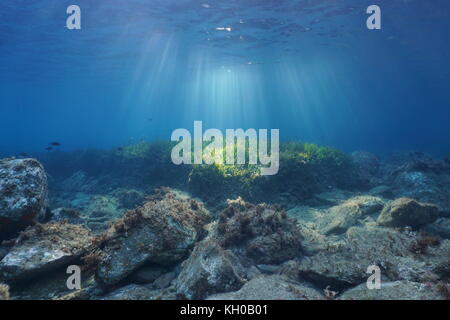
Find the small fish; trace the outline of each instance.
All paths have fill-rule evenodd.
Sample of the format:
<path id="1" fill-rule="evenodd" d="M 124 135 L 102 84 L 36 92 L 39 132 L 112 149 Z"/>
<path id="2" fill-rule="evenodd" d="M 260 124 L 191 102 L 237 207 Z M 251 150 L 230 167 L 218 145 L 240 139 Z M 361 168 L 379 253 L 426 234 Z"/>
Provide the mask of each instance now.
<path id="1" fill-rule="evenodd" d="M 30 157 L 29 154 L 22 152 L 23 153 L 19 153 L 18 156 L 24 158 Z"/>
<path id="2" fill-rule="evenodd" d="M 123 151 L 123 147 L 118 147 L 117 150 L 119 151 Z"/>
<path id="3" fill-rule="evenodd" d="M 147 118 L 147 121 L 152 121 L 154 119 L 151 118 Z"/>
<path id="4" fill-rule="evenodd" d="M 49 147 L 45 148 L 45 150 L 49 151 L 53 149 L 52 147 Z"/>
<path id="5" fill-rule="evenodd" d="M 61 146 L 61 143 L 57 142 L 52 142 L 50 143 L 49 144 L 49 145 L 54 146 Z"/>

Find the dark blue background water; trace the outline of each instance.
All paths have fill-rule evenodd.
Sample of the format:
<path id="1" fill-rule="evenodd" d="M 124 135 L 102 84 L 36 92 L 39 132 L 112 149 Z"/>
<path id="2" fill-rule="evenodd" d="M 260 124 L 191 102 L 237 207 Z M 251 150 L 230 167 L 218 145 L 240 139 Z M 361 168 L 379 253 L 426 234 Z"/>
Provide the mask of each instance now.
<path id="1" fill-rule="evenodd" d="M 61 141 L 63 150 L 94 147 L 107 148 L 146 139 L 170 139 L 171 131 L 180 127 L 192 128 L 193 120 L 203 120 L 204 127 L 231 128 L 279 128 L 282 140 L 298 139 L 337 147 L 349 151 L 360 149 L 383 153 L 399 150 L 418 150 L 444 155 L 450 154 L 450 2 L 446 0 L 353 0 L 349 1 L 313 0 L 147 0 L 124 1 L 46 0 L 32 2 L 23 0 L 1 0 L 0 5 L 0 154 L 43 151 L 49 141 Z M 382 8 L 382 30 L 369 31 L 366 27 L 366 7 L 375 3 Z M 66 29 L 66 8 L 72 4 L 80 5 L 82 12 L 82 30 Z M 215 29 L 228 26 L 232 31 Z"/>

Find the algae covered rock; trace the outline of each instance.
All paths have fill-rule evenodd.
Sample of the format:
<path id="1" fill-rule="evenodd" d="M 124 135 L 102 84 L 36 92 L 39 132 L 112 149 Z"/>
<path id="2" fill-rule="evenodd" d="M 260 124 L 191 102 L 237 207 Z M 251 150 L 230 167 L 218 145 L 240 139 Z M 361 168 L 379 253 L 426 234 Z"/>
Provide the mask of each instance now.
<path id="1" fill-rule="evenodd" d="M 340 234 L 345 232 L 348 228 L 357 224 L 359 220 L 367 216 L 382 210 L 384 203 L 380 198 L 371 196 L 358 196 L 352 198 L 337 206 L 332 207 L 328 209 L 323 222 L 322 232 L 325 234 Z"/>
<path id="2" fill-rule="evenodd" d="M 311 287 L 291 280 L 281 275 L 262 275 L 256 277 L 247 283 L 238 291 L 212 295 L 207 298 L 207 300 L 321 300 L 325 298 L 319 291 Z"/>
<path id="3" fill-rule="evenodd" d="M 339 298 L 341 300 L 444 300 L 444 296 L 440 293 L 436 284 L 430 283 L 421 283 L 404 280 L 400 281 L 388 282 L 381 282 L 381 289 L 368 289 L 366 283 L 364 283 L 358 286 L 345 291 Z"/>
<path id="4" fill-rule="evenodd" d="M 302 237 L 296 225 L 294 220 L 288 217 L 286 212 L 275 207 L 263 204 L 255 205 L 245 202 L 240 198 L 233 201 L 229 201 L 229 206 L 221 212 L 216 230 L 214 236 L 224 248 L 229 248 L 238 253 L 243 255 L 258 264 L 277 264 L 293 258 L 298 257 L 301 253 L 301 245 Z"/>
<path id="5" fill-rule="evenodd" d="M 176 289 L 179 296 L 189 299 L 202 299 L 211 294 L 216 293 L 238 290 L 245 282 L 245 272 L 238 259 L 230 250 L 224 250 L 215 240 L 205 239 L 197 244 L 188 260 L 183 262 L 181 272 L 177 280 Z"/>
<path id="6" fill-rule="evenodd" d="M 413 199 L 407 198 L 399 198 L 389 203 L 382 211 L 377 221 L 379 225 L 390 227 L 404 227 L 409 226 L 415 228 L 434 222 L 438 217 L 438 208 L 431 204 L 420 203 Z"/>
<path id="7" fill-rule="evenodd" d="M 203 226 L 210 221 L 210 214 L 201 203 L 194 200 L 177 198 L 173 193 L 166 190 L 162 191 L 144 205 L 126 213 L 123 218 L 115 222 L 106 233 L 106 239 L 103 250 L 105 255 L 98 268 L 97 277 L 101 284 L 110 285 L 119 282 L 145 263 L 153 263 L 163 265 L 170 265 L 186 257 L 189 251 L 205 232 Z"/>
<path id="8" fill-rule="evenodd" d="M 0 276 L 9 282 L 31 278 L 43 273 L 66 265 L 80 257 L 92 246 L 92 238 L 90 232 L 83 227 L 62 222 L 56 222 L 43 225 L 38 224 L 22 232 L 12 248 L 0 262 Z"/>
<path id="9" fill-rule="evenodd" d="M 45 215 L 48 200 L 47 197 L 48 190 L 46 174 L 42 166 L 37 160 L 31 159 L 2 159 L 0 162 L 0 239 L 5 239 L 11 236 L 18 231 L 22 230 L 27 226 L 32 224 L 36 219 Z"/>

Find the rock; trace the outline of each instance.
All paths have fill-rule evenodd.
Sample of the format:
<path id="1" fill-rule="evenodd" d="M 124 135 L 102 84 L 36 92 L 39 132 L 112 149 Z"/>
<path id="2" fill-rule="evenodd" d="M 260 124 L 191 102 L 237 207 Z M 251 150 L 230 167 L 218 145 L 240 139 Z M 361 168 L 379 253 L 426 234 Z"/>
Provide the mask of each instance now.
<path id="1" fill-rule="evenodd" d="M 322 224 L 321 231 L 325 234 L 340 234 L 345 232 L 348 228 L 357 224 L 359 220 L 369 215 L 373 214 L 382 210 L 384 203 L 380 198 L 371 196 L 358 196 L 352 198 L 337 206 L 332 207 L 326 212 L 325 219 L 320 223 Z"/>
<path id="2" fill-rule="evenodd" d="M 383 281 L 406 280 L 420 282 L 426 274 L 430 272 L 444 278 L 450 271 L 450 258 L 448 254 L 450 250 L 450 241 L 446 240 L 429 246 L 419 254 L 415 252 L 419 244 L 422 250 L 425 242 L 413 232 L 400 232 L 393 229 L 365 226 L 367 227 L 352 227 L 346 232 L 344 240 L 339 242 L 330 242 L 327 248 L 310 257 L 305 257 L 301 260 L 298 268 L 300 277 L 313 282 L 316 286 L 324 288 L 329 285 L 335 290 L 341 291 L 346 288 L 358 285 L 366 281 L 368 277 L 366 271 L 369 266 L 376 265 L 380 267 Z"/>
<path id="3" fill-rule="evenodd" d="M 12 286 L 14 289 L 12 297 L 13 300 L 54 300 L 59 299 L 66 300 L 70 299 L 77 300 L 85 300 L 89 299 L 92 289 L 95 285 L 94 279 L 92 275 L 86 274 L 82 268 L 81 281 L 81 290 L 72 290 L 67 287 L 67 280 L 70 275 L 66 273 L 66 267 L 62 267 L 40 275 L 34 278 L 30 281 L 24 281 L 17 285 Z"/>
<path id="4" fill-rule="evenodd" d="M 147 265 L 140 268 L 133 273 L 130 277 L 130 279 L 133 283 L 144 284 L 150 283 L 154 281 L 162 275 L 165 271 L 165 269 L 159 266 L 151 265 Z"/>
<path id="5" fill-rule="evenodd" d="M 66 221 L 71 224 L 79 224 L 83 225 L 85 223 L 85 219 L 84 219 L 79 211 L 75 209 L 67 208 L 58 208 L 51 211 L 51 216 L 50 220 L 53 222 L 60 221 L 58 222 Z"/>
<path id="6" fill-rule="evenodd" d="M 0 240 L 10 237 L 17 232 L 32 224 L 37 219 L 45 216 L 48 201 L 47 196 L 48 190 L 46 174 L 42 166 L 37 160 L 31 159 L 2 159 L 0 162 Z"/>
<path id="7" fill-rule="evenodd" d="M 380 166 L 380 162 L 378 158 L 373 154 L 369 152 L 363 151 L 356 151 L 351 154 L 352 160 L 353 162 L 356 166 L 362 173 L 367 174 L 373 175 L 377 173 Z"/>
<path id="8" fill-rule="evenodd" d="M 122 219 L 115 222 L 106 233 L 106 238 L 104 250 L 105 258 L 101 261 L 97 273 L 98 281 L 104 285 L 111 285 L 119 282 L 145 263 L 153 263 L 163 265 L 170 265 L 186 257 L 189 251 L 205 232 L 203 226 L 210 221 L 210 214 L 201 203 L 194 200 L 180 199 L 176 197 L 170 191 L 163 191 L 151 200 L 134 210 L 127 212 Z"/>
<path id="9" fill-rule="evenodd" d="M 262 275 L 253 279 L 244 285 L 239 291 L 212 295 L 207 298 L 207 300 L 319 300 L 324 299 L 324 295 L 315 289 L 291 280 L 280 275 Z"/>
<path id="10" fill-rule="evenodd" d="M 159 289 L 163 289 L 168 287 L 171 285 L 172 281 L 176 279 L 176 275 L 177 276 L 175 272 L 169 272 L 164 274 L 159 277 L 153 282 L 153 286 Z"/>
<path id="11" fill-rule="evenodd" d="M 424 227 L 424 231 L 429 234 L 439 236 L 443 238 L 450 239 L 450 219 L 448 218 L 440 218 L 433 223 L 431 223 Z"/>
<path id="12" fill-rule="evenodd" d="M 132 284 L 118 289 L 102 297 L 99 297 L 100 300 L 175 300 L 176 298 L 174 290 L 172 288 L 168 288 L 163 290 L 158 290 L 152 289 L 152 287 L 148 285 L 147 286 L 141 285 Z"/>
<path id="13" fill-rule="evenodd" d="M 415 228 L 434 222 L 438 217 L 438 208 L 431 204 L 419 203 L 413 199 L 405 198 L 399 198 L 389 203 L 382 211 L 377 221 L 379 225 L 390 227 L 404 227 L 409 226 Z"/>
<path id="14" fill-rule="evenodd" d="M 89 231 L 78 225 L 73 225 L 62 222 L 56 222 L 43 225 L 36 225 L 21 233 L 14 246 L 0 262 L 0 274 L 7 282 L 11 282 L 25 279 L 29 279 L 43 273 L 66 265 L 80 257 L 89 249 L 92 244 L 92 238 Z"/>
<path id="15" fill-rule="evenodd" d="M 92 177 L 89 177 L 87 173 L 81 170 L 74 173 L 68 178 L 61 182 L 58 186 L 58 188 L 60 191 L 72 193 L 78 192 L 87 193 L 95 193 L 99 189 L 98 185 L 98 181 Z"/>
<path id="16" fill-rule="evenodd" d="M 406 197 L 416 199 L 421 202 L 432 203 L 438 206 L 441 211 L 450 211 L 450 199 L 448 195 L 450 191 L 450 164 L 442 160 L 435 160 L 428 157 L 421 156 L 418 158 L 414 156 L 412 159 L 407 159 L 399 164 L 388 170 L 385 175 L 387 177 L 385 183 L 392 186 L 396 197 Z"/>
<path id="17" fill-rule="evenodd" d="M 301 254 L 301 245 L 302 237 L 296 225 L 295 220 L 288 217 L 286 212 L 265 204 L 255 205 L 249 204 L 240 199 L 229 202 L 229 206 L 221 212 L 218 223 L 217 228 L 214 232 L 214 238 L 218 239 L 220 245 L 224 248 L 231 249 L 237 254 L 250 259 L 257 264 L 278 264 L 298 256 Z"/>
<path id="18" fill-rule="evenodd" d="M 9 300 L 10 298 L 9 290 L 9 286 L 5 284 L 0 283 L 0 300 Z"/>
<path id="19" fill-rule="evenodd" d="M 140 191 L 135 189 L 130 189 L 121 188 L 114 190 L 112 193 L 113 196 L 116 197 L 121 207 L 128 209 L 132 209 L 140 205 L 144 202 L 145 198 L 145 194 L 144 193 Z"/>
<path id="20" fill-rule="evenodd" d="M 361 151 L 356 151 L 351 154 L 352 161 L 356 169 L 357 174 L 360 180 L 363 185 L 373 185 L 372 181 L 375 175 L 379 172 L 380 166 L 380 162 L 378 158 L 373 154 L 369 152 Z"/>
<path id="21" fill-rule="evenodd" d="M 256 266 L 257 268 L 261 273 L 270 274 L 278 273 L 279 272 L 281 267 L 277 265 L 269 265 L 261 264 Z"/>
<path id="22" fill-rule="evenodd" d="M 120 288 L 112 292 L 101 298 L 101 300 L 153 300 L 159 295 L 160 291 L 158 290 L 153 290 L 145 286 L 136 285 L 132 284 L 127 286 Z"/>
<path id="23" fill-rule="evenodd" d="M 394 195 L 391 187 L 384 185 L 379 185 L 369 190 L 369 194 L 373 196 L 375 196 L 387 198 L 389 199 L 393 197 Z"/>
<path id="24" fill-rule="evenodd" d="M 52 195 L 51 197 L 51 201 L 54 207 L 59 208 L 70 208 L 63 211 L 64 214 L 68 213 L 67 210 L 78 210 L 80 213 L 80 217 L 85 221 L 84 224 L 93 231 L 100 232 L 107 230 L 111 222 L 122 217 L 126 209 L 121 207 L 119 201 L 114 196 L 107 194 L 99 195 L 101 194 L 89 194 L 81 192 L 76 192 L 72 193 L 59 193 L 58 196 Z M 70 214 L 69 222 L 77 214 Z"/>
<path id="25" fill-rule="evenodd" d="M 354 288 L 352 288 L 344 292 L 339 298 L 341 300 L 444 300 L 443 296 L 439 291 L 436 285 L 431 283 L 426 283 L 426 284 L 402 280 L 404 281 L 386 282 L 382 282 L 380 289 L 369 290 L 367 287 L 366 282 Z"/>
<path id="26" fill-rule="evenodd" d="M 313 196 L 314 197 L 306 202 L 308 202 L 313 206 L 331 206 L 340 204 L 347 200 L 350 196 L 351 198 L 351 193 L 347 191 L 338 189 L 333 189 L 333 190 L 316 194 Z"/>
<path id="27" fill-rule="evenodd" d="M 176 283 L 176 288 L 177 294 L 181 297 L 189 299 L 202 299 L 209 295 L 216 293 L 238 290 L 245 282 L 245 272 L 238 259 L 230 250 L 224 250 L 215 240 L 205 239 L 197 244 L 188 260 L 184 261 L 182 265 L 182 269 Z"/>
<path id="28" fill-rule="evenodd" d="M 78 208 L 86 215 L 87 219 L 87 225 L 91 230 L 96 231 L 103 231 L 107 229 L 112 221 L 121 217 L 125 210 L 123 209 L 119 209 L 120 206 L 116 198 L 108 195 L 92 195 L 94 196 L 89 196 L 86 204 L 79 206 L 75 206 Z"/>

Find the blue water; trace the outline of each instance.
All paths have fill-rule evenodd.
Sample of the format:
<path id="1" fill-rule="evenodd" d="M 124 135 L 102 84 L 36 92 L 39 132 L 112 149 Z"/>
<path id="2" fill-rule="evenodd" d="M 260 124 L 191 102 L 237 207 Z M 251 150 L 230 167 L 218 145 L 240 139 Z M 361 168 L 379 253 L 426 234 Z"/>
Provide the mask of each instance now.
<path id="1" fill-rule="evenodd" d="M 61 149 L 109 148 L 143 140 L 168 139 L 175 128 L 192 128 L 194 120 L 203 120 L 204 127 L 229 128 L 279 128 L 282 140 L 303 140 L 340 148 L 346 151 L 366 150 L 382 154 L 400 150 L 417 150 L 442 155 L 450 155 L 450 2 L 446 0 L 237 0 L 116 0 L 112 1 L 62 0 L 1 0 L 0 8 L 0 154 L 4 156 L 21 152 L 42 153 L 50 141 L 62 142 Z M 372 4 L 380 5 L 382 12 L 382 30 L 366 29 L 366 8 Z M 81 6 L 81 30 L 68 30 L 65 26 L 67 16 L 66 9 L 71 3 Z"/>

